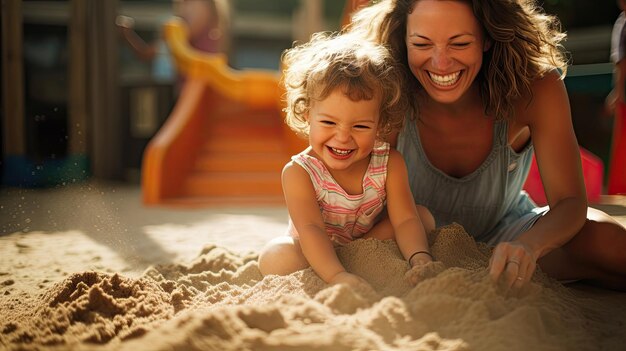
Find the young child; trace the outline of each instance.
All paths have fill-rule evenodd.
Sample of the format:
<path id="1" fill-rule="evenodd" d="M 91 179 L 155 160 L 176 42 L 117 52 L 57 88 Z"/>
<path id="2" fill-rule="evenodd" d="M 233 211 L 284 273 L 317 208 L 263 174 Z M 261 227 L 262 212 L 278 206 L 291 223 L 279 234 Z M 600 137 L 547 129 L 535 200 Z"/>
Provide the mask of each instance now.
<path id="1" fill-rule="evenodd" d="M 327 283 L 345 283 L 353 285 L 364 283 L 362 279 L 345 271 L 334 250 L 336 246 L 345 244 L 359 238 L 395 239 L 404 257 L 411 267 L 432 261 L 425 232 L 434 229 L 434 221 L 429 211 L 414 204 L 408 182 L 406 168 L 402 156 L 384 140 L 390 133 L 401 125 L 406 102 L 400 88 L 401 77 L 393 67 L 390 54 L 384 47 L 346 35 L 336 36 L 317 34 L 307 43 L 287 50 L 283 56 L 286 97 L 286 122 L 295 132 L 308 136 L 310 146 L 295 156 L 283 169 L 282 178 L 284 194 L 290 217 L 289 235 L 273 239 L 260 254 L 259 265 L 262 274 L 288 274 L 310 266 Z M 394 233 L 376 231 L 375 226 L 385 208 L 393 225 Z"/>

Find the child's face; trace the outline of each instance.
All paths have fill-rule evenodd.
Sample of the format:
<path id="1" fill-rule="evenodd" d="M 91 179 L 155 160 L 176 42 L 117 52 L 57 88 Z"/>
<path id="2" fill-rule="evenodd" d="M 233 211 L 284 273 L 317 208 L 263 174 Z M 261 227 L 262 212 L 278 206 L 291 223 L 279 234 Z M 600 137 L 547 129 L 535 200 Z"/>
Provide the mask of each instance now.
<path id="1" fill-rule="evenodd" d="M 363 162 L 369 163 L 369 156 L 375 144 L 377 133 L 379 118 L 380 99 L 378 97 L 368 100 L 353 101 L 340 89 L 336 89 L 329 96 L 322 100 L 313 102 L 308 114 L 308 118 L 310 126 L 309 141 L 315 156 L 321 160 L 329 170 L 348 171 L 353 167 L 363 165 Z"/>

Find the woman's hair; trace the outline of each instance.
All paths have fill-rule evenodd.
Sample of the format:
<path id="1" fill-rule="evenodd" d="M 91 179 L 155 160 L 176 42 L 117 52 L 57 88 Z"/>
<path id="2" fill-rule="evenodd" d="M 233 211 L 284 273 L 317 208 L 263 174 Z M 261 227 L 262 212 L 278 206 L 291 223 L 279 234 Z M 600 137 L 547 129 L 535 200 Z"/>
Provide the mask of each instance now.
<path id="1" fill-rule="evenodd" d="M 560 43 L 566 38 L 560 27 L 560 21 L 554 16 L 547 15 L 533 0 L 454 0 L 468 2 L 472 6 L 474 15 L 482 27 L 486 41 L 491 41 L 491 47 L 484 55 L 482 68 L 477 78 L 486 115 L 496 118 L 511 118 L 514 114 L 514 103 L 517 99 L 525 97 L 532 98 L 531 83 L 550 71 L 559 70 L 563 79 L 567 69 L 568 58 Z M 406 36 L 407 17 L 413 11 L 415 3 L 422 0 L 382 0 L 377 3 L 363 9 L 355 14 L 351 25 L 344 30 L 388 46 L 396 60 L 396 64 L 405 77 L 406 90 L 416 94 L 421 87 L 409 69 L 407 59 Z M 412 108 L 417 112 L 416 99 L 412 97 L 409 101 Z"/>
<path id="2" fill-rule="evenodd" d="M 384 46 L 349 34 L 338 35 L 337 33 L 318 33 L 313 35 L 310 41 L 287 50 L 282 54 L 283 74 L 283 81 L 285 89 L 286 113 L 285 121 L 289 127 L 299 134 L 308 135 L 309 127 L 306 116 L 313 103 L 324 99 L 337 89 L 341 89 L 344 94 L 353 101 L 368 100 L 380 97 L 378 137 L 383 140 L 393 131 L 401 127 L 407 107 L 407 99 L 402 92 L 402 73 L 395 68 L 391 54 Z"/>

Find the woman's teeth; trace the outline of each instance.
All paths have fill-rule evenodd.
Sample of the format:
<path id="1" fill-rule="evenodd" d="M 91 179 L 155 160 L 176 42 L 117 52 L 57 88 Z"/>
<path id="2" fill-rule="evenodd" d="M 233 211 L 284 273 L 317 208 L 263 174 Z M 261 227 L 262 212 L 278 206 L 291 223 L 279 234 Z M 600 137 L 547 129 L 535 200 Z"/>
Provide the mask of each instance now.
<path id="1" fill-rule="evenodd" d="M 458 79 L 460 75 L 460 71 L 451 74 L 445 75 L 438 75 L 431 72 L 429 72 L 429 75 L 431 79 L 435 84 L 443 86 L 448 86 L 452 85 L 457 82 Z"/>

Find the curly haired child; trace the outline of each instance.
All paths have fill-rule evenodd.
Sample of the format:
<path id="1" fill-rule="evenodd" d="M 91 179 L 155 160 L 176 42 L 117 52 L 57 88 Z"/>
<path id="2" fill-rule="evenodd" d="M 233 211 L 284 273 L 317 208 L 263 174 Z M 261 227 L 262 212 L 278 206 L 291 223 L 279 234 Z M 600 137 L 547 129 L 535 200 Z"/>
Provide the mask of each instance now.
<path id="1" fill-rule="evenodd" d="M 434 221 L 428 209 L 414 204 L 407 178 L 407 171 L 402 156 L 386 142 L 386 137 L 401 126 L 407 106 L 401 90 L 401 77 L 395 68 L 389 52 L 385 47 L 363 40 L 356 40 L 348 35 L 317 34 L 309 42 L 287 50 L 283 56 L 286 97 L 286 123 L 297 133 L 308 136 L 309 147 L 292 158 L 283 169 L 282 178 L 284 194 L 290 218 L 288 235 L 272 240 L 260 254 L 259 266 L 262 273 L 284 275 L 310 266 L 326 283 L 362 284 L 364 280 L 346 271 L 335 253 L 335 247 L 360 238 L 395 239 L 402 254 L 411 267 L 432 262 L 426 232 L 435 228 Z M 393 232 L 376 230 L 376 225 L 385 210 L 393 226 Z"/>

